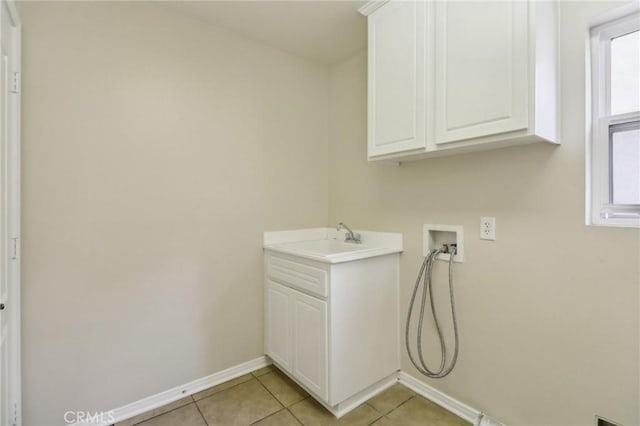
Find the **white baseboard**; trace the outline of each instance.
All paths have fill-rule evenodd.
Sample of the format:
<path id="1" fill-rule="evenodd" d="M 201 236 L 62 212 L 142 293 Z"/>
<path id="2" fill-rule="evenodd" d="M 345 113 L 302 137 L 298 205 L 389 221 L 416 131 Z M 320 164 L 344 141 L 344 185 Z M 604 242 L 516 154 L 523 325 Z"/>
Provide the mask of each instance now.
<path id="1" fill-rule="evenodd" d="M 105 426 L 122 421 L 143 413 L 168 404 L 219 384 L 223 383 L 271 364 L 265 355 L 257 358 L 210 375 L 139 400 L 121 407 L 112 410 L 108 412 L 109 416 L 100 416 L 103 418 L 108 417 L 108 422 L 101 421 L 90 423 L 76 423 L 72 426 L 88 425 L 86 424 Z"/>
<path id="2" fill-rule="evenodd" d="M 393 374 L 379 381 L 353 396 L 331 408 L 324 404 L 323 405 L 338 418 L 340 418 L 363 403 L 384 391 L 398 382 L 397 373 L 393 373 Z"/>
<path id="3" fill-rule="evenodd" d="M 103 421 L 76 423 L 71 426 L 93 425 L 107 426 L 127 419 L 173 402 L 219 384 L 223 383 L 271 364 L 271 362 L 265 355 L 210 375 L 139 400 L 121 407 L 108 411 L 108 421 Z M 500 423 L 488 417 L 479 411 L 459 401 L 404 372 L 400 371 L 397 375 L 397 381 L 422 396 L 474 425 L 496 425 L 505 426 Z M 395 373 L 352 398 L 337 406 L 337 410 L 330 409 L 336 417 L 340 417 L 361 403 L 397 382 Z"/>
<path id="4" fill-rule="evenodd" d="M 430 386 L 423 382 L 404 372 L 400 372 L 398 376 L 399 382 L 412 390 L 422 396 L 474 425 L 478 424 L 480 417 L 482 413 L 475 409 Z"/>

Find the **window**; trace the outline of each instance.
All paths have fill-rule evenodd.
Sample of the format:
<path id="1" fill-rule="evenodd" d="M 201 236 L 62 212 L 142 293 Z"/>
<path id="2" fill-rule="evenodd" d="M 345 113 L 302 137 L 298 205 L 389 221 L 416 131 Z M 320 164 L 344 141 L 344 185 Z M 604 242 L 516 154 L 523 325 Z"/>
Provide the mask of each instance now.
<path id="1" fill-rule="evenodd" d="M 640 227 L 640 13 L 634 12 L 591 28 L 590 35 L 590 49 L 591 93 L 590 112 L 591 126 L 588 141 L 587 170 L 587 223 L 596 225 L 627 226 Z"/>

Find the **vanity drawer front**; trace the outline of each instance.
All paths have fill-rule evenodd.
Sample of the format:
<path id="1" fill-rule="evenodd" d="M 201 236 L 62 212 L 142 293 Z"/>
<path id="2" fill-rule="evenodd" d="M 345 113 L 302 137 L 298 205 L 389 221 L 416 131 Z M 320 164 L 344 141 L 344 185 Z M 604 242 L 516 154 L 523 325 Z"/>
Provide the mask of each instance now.
<path id="1" fill-rule="evenodd" d="M 322 297 L 327 297 L 328 293 L 328 271 L 309 265 L 282 258 L 269 255 L 267 256 L 266 269 L 267 276 L 277 281 L 292 287 L 297 288 Z"/>

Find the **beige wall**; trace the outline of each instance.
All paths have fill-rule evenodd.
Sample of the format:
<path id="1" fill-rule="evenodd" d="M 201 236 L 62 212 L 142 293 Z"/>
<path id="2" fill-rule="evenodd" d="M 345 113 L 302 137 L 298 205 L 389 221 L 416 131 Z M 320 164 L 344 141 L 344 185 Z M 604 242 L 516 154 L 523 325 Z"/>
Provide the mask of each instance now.
<path id="1" fill-rule="evenodd" d="M 341 220 L 358 228 L 402 232 L 406 243 L 401 263 L 401 300 L 403 324 L 410 294 L 421 259 L 422 223 L 463 224 L 465 233 L 465 263 L 455 267 L 455 286 L 461 338 L 460 361 L 452 374 L 445 379 L 424 381 L 509 425 L 593 425 L 596 413 L 626 425 L 639 425 L 639 283 L 640 235 L 638 230 L 590 227 L 584 225 L 584 40 L 587 19 L 615 5 L 593 2 L 562 2 L 562 146 L 538 145 L 408 163 L 395 167 L 366 162 L 366 57 L 364 53 L 332 68 L 330 100 L 330 224 Z M 497 217 L 497 241 L 479 241 L 479 222 L 481 216 Z M 421 377 L 410 363 L 403 346 L 402 368 L 416 377 Z M 444 314 L 448 306 L 446 298 L 437 304 Z M 441 287 L 439 295 L 446 297 L 446 289 Z M 432 364 L 436 352 L 430 351 Z"/>
<path id="2" fill-rule="evenodd" d="M 24 420 L 26 425 L 63 424 L 63 411 L 111 409 L 262 355 L 262 231 L 321 226 L 327 224 L 328 69 L 252 42 L 155 4 L 125 3 L 23 3 L 19 6 L 24 21 L 23 102 L 23 327 Z"/>
<path id="3" fill-rule="evenodd" d="M 562 4 L 563 146 L 539 145 L 409 163 L 397 168 L 366 162 L 366 56 L 361 54 L 328 70 L 154 5 L 135 3 L 25 3 L 20 4 L 24 23 L 23 100 L 23 312 L 24 412 L 26 425 L 61 424 L 64 410 L 108 410 L 256 357 L 262 354 L 261 231 L 318 226 L 342 220 L 356 228 L 403 232 L 406 250 L 402 257 L 402 317 L 420 260 L 422 223 L 462 224 L 466 232 L 466 262 L 456 268 L 456 286 L 462 350 L 457 368 L 447 379 L 426 382 L 510 425 L 591 425 L 595 412 L 627 425 L 639 424 L 639 280 L 640 236 L 637 230 L 585 227 L 584 218 L 584 29 L 587 19 L 613 4 L 568 2 Z M 481 215 L 497 217 L 497 242 L 479 241 L 478 224 Z M 403 369 L 417 376 L 403 351 Z"/>

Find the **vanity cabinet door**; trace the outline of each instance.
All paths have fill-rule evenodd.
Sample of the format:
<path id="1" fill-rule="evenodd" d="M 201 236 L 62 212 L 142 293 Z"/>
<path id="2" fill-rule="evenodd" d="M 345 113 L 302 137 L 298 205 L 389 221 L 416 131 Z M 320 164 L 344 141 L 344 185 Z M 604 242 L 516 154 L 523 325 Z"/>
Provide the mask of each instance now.
<path id="1" fill-rule="evenodd" d="M 528 125 L 529 55 L 529 18 L 527 1 L 493 1 L 489 2 L 455 1 L 437 1 L 435 7 L 435 143 L 442 144 L 525 129 Z"/>
<path id="2" fill-rule="evenodd" d="M 368 21 L 368 151 L 369 157 L 426 148 L 425 130 L 426 124 L 425 74 L 425 2 L 417 1 L 391 1 L 370 15 Z"/>
<path id="3" fill-rule="evenodd" d="M 265 287 L 265 353 L 276 363 L 324 401 L 328 401 L 328 349 L 327 302 L 300 292 L 288 287 L 267 279 Z"/>
<path id="4" fill-rule="evenodd" d="M 291 343 L 292 339 L 292 330 L 291 326 L 292 318 L 292 299 L 291 294 L 292 290 L 282 285 L 276 283 L 270 280 L 266 280 L 265 293 L 265 353 L 283 368 L 291 372 L 292 347 Z"/>
<path id="5" fill-rule="evenodd" d="M 327 303 L 323 301 L 299 292 L 292 290 L 293 310 L 293 375 L 303 384 L 323 400 L 328 400 L 328 338 L 327 315 Z"/>

